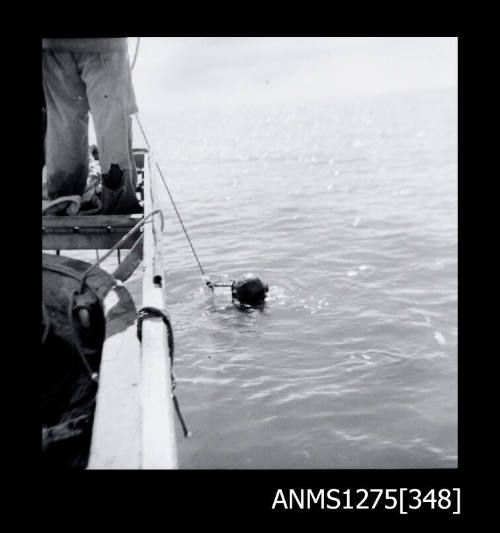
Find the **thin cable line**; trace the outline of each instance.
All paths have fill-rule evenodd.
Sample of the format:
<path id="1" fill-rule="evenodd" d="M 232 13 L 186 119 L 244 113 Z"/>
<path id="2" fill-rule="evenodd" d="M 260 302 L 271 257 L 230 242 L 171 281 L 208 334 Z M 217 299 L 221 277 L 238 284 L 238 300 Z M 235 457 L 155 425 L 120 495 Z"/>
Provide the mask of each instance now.
<path id="1" fill-rule="evenodd" d="M 133 70 L 136 63 L 136 61 L 138 57 L 139 48 L 140 44 L 140 37 L 137 37 L 137 41 L 135 51 L 134 57 L 131 66 L 131 70 Z"/>
<path id="2" fill-rule="evenodd" d="M 155 161 L 155 165 L 162 179 L 165 188 L 168 194 L 178 219 L 186 237 L 205 282 L 208 282 L 205 272 L 193 245 L 176 204 L 174 199 L 166 182 L 165 178 L 161 169 L 157 161 Z M 136 119 L 143 135 L 145 141 L 149 150 L 151 150 L 151 146 L 148 140 L 147 136 L 140 120 L 138 114 L 135 114 Z"/>

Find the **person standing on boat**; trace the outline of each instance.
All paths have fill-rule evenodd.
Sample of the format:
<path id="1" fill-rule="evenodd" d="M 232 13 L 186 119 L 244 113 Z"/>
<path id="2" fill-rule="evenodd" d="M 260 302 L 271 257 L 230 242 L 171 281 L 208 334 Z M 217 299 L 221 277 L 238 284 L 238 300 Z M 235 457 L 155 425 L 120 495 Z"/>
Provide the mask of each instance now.
<path id="1" fill-rule="evenodd" d="M 102 175 L 101 214 L 129 214 L 143 211 L 137 200 L 135 189 L 137 174 L 132 149 L 132 132 L 131 115 L 138 112 L 132 82 L 127 42 L 127 38 L 43 38 L 42 43 L 42 70 L 47 118 L 45 145 L 45 164 L 46 194 L 49 200 L 55 200 L 62 197 L 77 198 L 78 208 L 86 187 L 89 169 L 88 125 L 90 111 L 94 123 Z"/>

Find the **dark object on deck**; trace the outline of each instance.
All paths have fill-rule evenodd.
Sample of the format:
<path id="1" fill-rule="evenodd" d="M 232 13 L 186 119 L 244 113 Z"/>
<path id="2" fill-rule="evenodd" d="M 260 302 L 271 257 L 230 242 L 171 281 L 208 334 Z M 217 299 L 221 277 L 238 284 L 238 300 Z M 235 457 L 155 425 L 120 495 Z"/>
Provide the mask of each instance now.
<path id="1" fill-rule="evenodd" d="M 236 300 L 242 305 L 247 305 L 253 307 L 263 304 L 269 289 L 268 285 L 263 283 L 258 277 L 250 273 L 248 273 L 240 279 L 233 282 L 231 287 L 233 302 Z"/>
<path id="2" fill-rule="evenodd" d="M 91 377 L 99 371 L 104 332 L 103 298 L 114 282 L 109 275 L 98 269 L 91 275 L 85 292 L 79 293 L 81 276 L 90 264 L 61 256 L 42 254 L 42 311 L 41 392 L 42 451 L 41 468 L 85 468 L 88 461 L 97 388 L 97 383 Z"/>

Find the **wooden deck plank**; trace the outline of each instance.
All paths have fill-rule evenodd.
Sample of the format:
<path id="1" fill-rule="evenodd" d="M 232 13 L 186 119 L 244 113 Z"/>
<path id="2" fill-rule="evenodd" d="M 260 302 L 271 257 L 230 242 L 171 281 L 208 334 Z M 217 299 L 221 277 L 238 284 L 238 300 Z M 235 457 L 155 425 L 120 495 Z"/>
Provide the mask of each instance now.
<path id="1" fill-rule="evenodd" d="M 108 250 L 114 246 L 127 232 L 122 233 L 115 233 L 108 235 L 78 235 L 78 238 L 72 235 L 47 235 L 42 238 L 42 250 Z M 128 249 L 132 248 L 137 238 L 133 236 L 127 240 L 119 247 L 122 249 Z"/>
<path id="2" fill-rule="evenodd" d="M 104 215 L 82 216 L 48 216 L 42 217 L 42 250 L 77 250 L 100 249 L 110 249 L 143 217 L 139 215 Z M 129 249 L 133 247 L 140 234 L 138 233 L 126 240 L 120 248 Z"/>
<path id="3" fill-rule="evenodd" d="M 126 227 L 132 227 L 142 218 L 142 214 L 136 214 L 132 215 L 114 215 L 62 216 L 42 216 L 42 226 L 49 228 L 70 228 L 77 226 L 84 228 L 105 227 L 110 226 L 115 228 Z"/>

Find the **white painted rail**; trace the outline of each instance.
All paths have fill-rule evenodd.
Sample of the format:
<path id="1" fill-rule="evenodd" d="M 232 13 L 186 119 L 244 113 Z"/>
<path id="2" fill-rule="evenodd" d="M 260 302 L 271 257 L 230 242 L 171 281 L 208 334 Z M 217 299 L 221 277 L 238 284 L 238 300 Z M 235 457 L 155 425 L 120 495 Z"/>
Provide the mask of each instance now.
<path id="1" fill-rule="evenodd" d="M 142 469 L 177 469 L 177 453 L 173 403 L 172 398 L 170 361 L 166 327 L 160 318 L 146 318 L 142 325 L 141 392 L 142 416 Z M 162 255 L 162 236 L 161 219 L 159 215 L 154 215 L 152 223 L 145 224 L 144 229 L 143 305 L 165 310 L 164 277 Z M 145 189 L 144 210 L 146 214 L 158 208 L 158 178 L 153 156 L 150 152 L 145 173 Z M 155 279 L 160 283 L 155 283 Z"/>
<path id="2" fill-rule="evenodd" d="M 173 402 L 172 397 L 170 358 L 166 327 L 160 318 L 145 318 L 142 323 L 142 343 L 137 340 L 137 321 L 130 322 L 130 313 L 134 312 L 133 305 L 123 317 L 111 311 L 121 309 L 120 302 L 131 298 L 125 288 L 117 284 L 110 291 L 104 301 L 107 324 L 118 331 L 114 334 L 108 330 L 102 353 L 97 400 L 88 469 L 177 469 L 177 452 Z M 160 214 L 155 216 L 143 226 L 143 270 L 142 306 L 166 309 L 163 284 L 164 276 L 162 257 L 162 226 Z M 144 211 L 146 215 L 158 208 L 157 173 L 152 154 L 148 156 L 144 174 Z M 125 328 L 120 320 L 128 323 Z"/>

